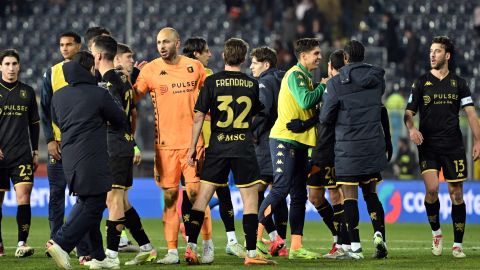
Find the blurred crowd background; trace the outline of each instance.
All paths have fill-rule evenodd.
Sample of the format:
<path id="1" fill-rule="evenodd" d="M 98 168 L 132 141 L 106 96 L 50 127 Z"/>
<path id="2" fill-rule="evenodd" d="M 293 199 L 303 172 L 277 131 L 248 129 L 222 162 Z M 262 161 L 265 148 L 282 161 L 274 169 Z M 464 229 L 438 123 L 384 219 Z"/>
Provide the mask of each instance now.
<path id="1" fill-rule="evenodd" d="M 385 173 L 384 177 L 404 180 L 419 179 L 416 148 L 410 141 L 403 123 L 403 113 L 413 80 L 429 69 L 429 48 L 432 37 L 439 35 L 447 35 L 455 41 L 457 51 L 449 69 L 467 79 L 477 106 L 480 100 L 480 68 L 480 2 L 472 0 L 433 0 L 427 1 L 407 0 L 202 0 L 135 0 L 0 0 L 0 49 L 15 48 L 21 53 L 21 80 L 31 85 L 38 91 L 43 74 L 48 67 L 62 60 L 58 45 L 58 37 L 63 31 L 72 30 L 83 36 L 88 27 L 100 25 L 109 29 L 117 40 L 129 44 L 134 48 L 136 61 L 151 60 L 157 57 L 156 38 L 159 29 L 170 25 L 178 30 L 183 40 L 193 36 L 201 36 L 207 40 L 213 55 L 209 66 L 216 72 L 223 68 L 221 53 L 224 41 L 231 37 L 241 37 L 249 43 L 251 48 L 267 45 L 277 49 L 279 69 L 286 70 L 297 62 L 293 53 L 293 44 L 296 39 L 304 37 L 315 37 L 321 40 L 324 60 L 320 68 L 315 73 L 316 81 L 326 76 L 326 63 L 329 54 L 350 39 L 360 40 L 367 47 L 366 62 L 380 66 L 386 70 L 386 92 L 383 100 L 389 112 L 394 150 L 391 166 Z M 139 117 L 136 139 L 144 154 L 144 164 L 135 170 L 136 176 L 152 176 L 154 119 L 150 98 L 146 97 L 138 103 Z M 467 121 L 461 115 L 461 126 L 469 152 L 472 140 Z M 480 168 L 470 160 L 469 176 L 480 180 Z M 46 142 L 41 138 L 41 158 L 46 161 Z M 243 66 L 248 74 L 248 62 Z"/>

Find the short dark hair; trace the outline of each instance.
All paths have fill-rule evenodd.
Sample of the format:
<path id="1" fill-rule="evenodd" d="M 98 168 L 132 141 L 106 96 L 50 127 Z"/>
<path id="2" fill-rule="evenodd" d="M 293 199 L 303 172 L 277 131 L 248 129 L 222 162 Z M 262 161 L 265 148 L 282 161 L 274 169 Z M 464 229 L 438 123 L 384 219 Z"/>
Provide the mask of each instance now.
<path id="1" fill-rule="evenodd" d="M 277 63 L 277 54 L 275 50 L 267 46 L 261 46 L 263 47 L 259 47 L 252 50 L 251 54 L 250 54 L 252 58 L 254 57 L 260 62 L 267 62 L 269 63 L 271 67 L 276 67 Z"/>
<path id="2" fill-rule="evenodd" d="M 92 45 L 94 43 L 96 48 L 102 53 L 104 54 L 107 60 L 113 61 L 115 56 L 117 52 L 117 43 L 113 37 L 109 36 L 101 35 L 101 36 L 94 37 Z"/>
<path id="3" fill-rule="evenodd" d="M 15 57 L 19 63 L 20 61 L 19 52 L 14 49 L 6 49 L 0 52 L 0 66 L 3 61 L 5 57 Z"/>
<path id="4" fill-rule="evenodd" d="M 64 32 L 60 35 L 59 39 L 61 39 L 63 37 L 72 37 L 74 39 L 75 43 L 80 44 L 81 44 L 81 39 L 80 35 L 75 32 L 71 31 L 66 31 L 68 32 Z"/>
<path id="5" fill-rule="evenodd" d="M 83 50 L 78 52 L 72 57 L 71 61 L 79 64 L 88 71 L 90 72 L 95 63 L 94 64 L 94 59 L 93 55 L 90 52 Z"/>
<path id="6" fill-rule="evenodd" d="M 194 55 L 195 52 L 202 53 L 205 49 L 207 45 L 207 41 L 204 39 L 200 37 L 194 37 L 187 39 L 184 43 L 183 54 L 188 57 L 195 59 L 197 58 Z"/>
<path id="7" fill-rule="evenodd" d="M 309 52 L 313 50 L 315 48 L 320 46 L 320 42 L 318 39 L 312 38 L 304 38 L 297 40 L 295 44 L 295 57 L 296 55 L 297 59 L 300 59 L 300 54 L 304 52 Z"/>
<path id="8" fill-rule="evenodd" d="M 86 44 L 88 45 L 90 41 L 91 41 L 96 37 L 102 35 L 106 35 L 110 36 L 111 35 L 110 31 L 106 28 L 99 26 L 94 26 L 96 27 L 92 27 L 88 28 L 84 35 L 84 39 Z"/>
<path id="9" fill-rule="evenodd" d="M 225 42 L 224 49 L 224 60 L 227 65 L 233 66 L 237 66 L 241 64 L 245 61 L 246 55 L 248 51 L 249 46 L 244 40 L 237 38 L 230 38 Z"/>
<path id="10" fill-rule="evenodd" d="M 451 57 L 450 60 L 453 56 L 455 51 L 454 44 L 454 43 L 449 37 L 445 36 L 437 36 L 433 38 L 432 43 L 432 44 L 437 43 L 442 45 L 446 52 L 450 53 Z"/>
<path id="11" fill-rule="evenodd" d="M 364 59 L 365 48 L 362 43 L 356 40 L 351 40 L 345 45 L 344 49 L 344 53 L 349 56 L 348 57 L 348 61 L 351 62 L 362 62 Z"/>
<path id="12" fill-rule="evenodd" d="M 121 43 L 117 43 L 117 53 L 115 54 L 119 55 L 117 54 L 131 53 L 133 54 L 134 53 L 130 46 L 126 45 L 128 44 Z"/>
<path id="13" fill-rule="evenodd" d="M 338 70 L 345 65 L 344 58 L 344 51 L 340 49 L 338 49 L 331 53 L 329 59 L 330 62 L 332 67 L 336 70 Z"/>

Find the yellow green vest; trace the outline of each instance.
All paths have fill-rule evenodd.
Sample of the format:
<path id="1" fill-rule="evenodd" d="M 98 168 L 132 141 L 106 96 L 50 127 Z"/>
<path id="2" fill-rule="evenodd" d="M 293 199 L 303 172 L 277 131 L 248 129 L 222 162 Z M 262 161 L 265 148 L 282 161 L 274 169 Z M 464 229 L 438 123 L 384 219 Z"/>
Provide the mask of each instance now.
<path id="1" fill-rule="evenodd" d="M 282 80 L 278 100 L 278 117 L 270 133 L 270 138 L 295 141 L 310 146 L 315 146 L 316 142 L 317 131 L 316 128 L 312 128 L 305 132 L 301 133 L 295 133 L 287 129 L 286 124 L 293 119 L 299 119 L 304 121 L 311 118 L 315 115 L 315 109 L 302 109 L 298 104 L 291 93 L 291 90 L 288 85 L 288 79 L 291 74 L 296 71 L 299 72 L 304 73 L 301 68 L 297 66 L 294 66 L 288 70 Z M 310 91 L 314 91 L 313 83 L 309 76 L 305 74 L 305 78 L 307 78 Z"/>

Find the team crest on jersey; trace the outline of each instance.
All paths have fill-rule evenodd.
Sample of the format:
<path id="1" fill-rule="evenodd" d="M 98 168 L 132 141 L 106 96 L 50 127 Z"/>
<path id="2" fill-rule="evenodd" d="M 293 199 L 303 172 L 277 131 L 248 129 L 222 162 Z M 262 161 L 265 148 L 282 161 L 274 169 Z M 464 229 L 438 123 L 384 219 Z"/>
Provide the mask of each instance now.
<path id="1" fill-rule="evenodd" d="M 123 83 L 126 83 L 128 79 L 126 75 L 121 75 L 120 77 Z"/>
<path id="2" fill-rule="evenodd" d="M 430 96 L 426 96 L 428 95 L 424 96 L 423 95 L 424 105 L 425 105 L 429 104 L 431 101 L 431 100 Z"/>
<path id="3" fill-rule="evenodd" d="M 450 82 L 451 86 L 455 88 L 457 87 L 457 81 L 453 79 L 451 79 Z"/>
<path id="4" fill-rule="evenodd" d="M 193 66 L 189 65 L 188 67 L 187 65 L 187 70 L 189 73 L 193 73 L 194 71 Z"/>
<path id="5" fill-rule="evenodd" d="M 27 98 L 27 94 L 26 90 L 22 89 L 20 91 L 20 97 L 26 99 Z"/>

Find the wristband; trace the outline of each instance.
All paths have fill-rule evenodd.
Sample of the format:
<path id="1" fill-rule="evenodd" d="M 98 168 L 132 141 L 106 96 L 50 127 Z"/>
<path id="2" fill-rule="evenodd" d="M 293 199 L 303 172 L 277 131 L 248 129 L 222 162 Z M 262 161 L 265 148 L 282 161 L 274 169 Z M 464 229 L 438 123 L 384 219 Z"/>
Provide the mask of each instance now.
<path id="1" fill-rule="evenodd" d="M 138 146 L 134 146 L 134 153 L 135 155 L 139 155 L 141 152 Z"/>

